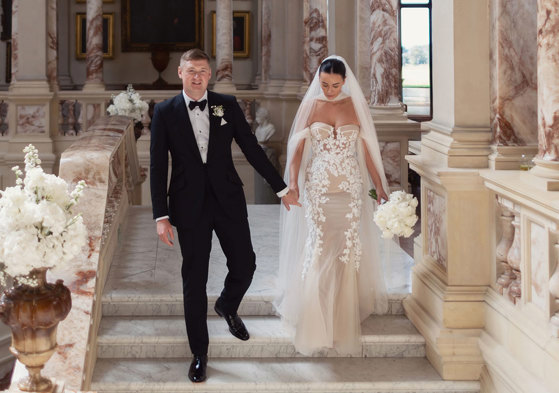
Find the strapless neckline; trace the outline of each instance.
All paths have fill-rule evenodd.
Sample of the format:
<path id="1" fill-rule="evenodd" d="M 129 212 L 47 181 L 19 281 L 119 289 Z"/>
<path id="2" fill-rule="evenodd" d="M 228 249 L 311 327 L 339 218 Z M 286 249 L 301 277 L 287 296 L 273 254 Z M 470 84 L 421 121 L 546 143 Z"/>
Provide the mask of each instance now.
<path id="1" fill-rule="evenodd" d="M 315 121 L 308 127 L 313 128 L 314 125 L 320 125 L 328 127 L 331 131 L 338 130 L 349 127 L 354 127 L 358 129 L 360 126 L 357 124 L 350 123 L 342 125 L 337 127 L 333 126 L 330 124 L 318 121 Z"/>

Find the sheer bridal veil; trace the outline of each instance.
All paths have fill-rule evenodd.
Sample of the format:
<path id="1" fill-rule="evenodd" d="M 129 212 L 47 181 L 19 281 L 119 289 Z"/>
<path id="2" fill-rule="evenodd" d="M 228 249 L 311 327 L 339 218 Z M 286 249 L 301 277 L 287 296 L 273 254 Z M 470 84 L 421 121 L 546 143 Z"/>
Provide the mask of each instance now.
<path id="1" fill-rule="evenodd" d="M 346 68 L 346 79 L 340 94 L 351 97 L 360 125 L 360 138 L 358 139 L 357 154 L 360 170 L 363 176 L 362 205 L 360 232 L 362 247 L 362 256 L 357 279 L 360 303 L 360 315 L 362 320 L 372 313 L 378 314 L 387 313 L 388 303 L 383 271 L 383 262 L 380 257 L 380 232 L 374 223 L 373 216 L 377 203 L 367 193 L 374 186 L 366 168 L 364 148 L 365 144 L 381 179 L 383 187 L 387 194 L 390 190 L 385 175 L 377 137 L 369 107 L 356 78 L 344 59 L 338 56 L 330 56 L 326 59 L 336 59 L 342 61 Z M 282 205 L 280 216 L 280 248 L 279 253 L 278 296 L 275 301 L 276 310 L 288 324 L 294 326 L 297 322 L 300 310 L 303 278 L 303 263 L 308 232 L 304 206 L 300 208 L 293 205 L 288 212 Z M 316 99 L 325 99 L 321 89 L 318 69 L 299 107 L 292 125 L 288 140 L 286 166 L 284 180 L 289 185 L 289 167 L 294 154 L 301 141 L 310 137 L 307 123 Z M 298 179 L 299 192 L 304 193 L 305 171 L 312 153 L 311 144 L 309 140 L 304 146 Z M 382 254 L 387 255 L 386 249 Z"/>

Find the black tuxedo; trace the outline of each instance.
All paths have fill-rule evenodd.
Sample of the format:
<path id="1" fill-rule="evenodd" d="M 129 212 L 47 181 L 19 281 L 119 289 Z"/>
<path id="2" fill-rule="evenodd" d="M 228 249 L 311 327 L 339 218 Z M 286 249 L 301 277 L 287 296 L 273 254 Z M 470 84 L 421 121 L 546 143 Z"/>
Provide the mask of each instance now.
<path id="1" fill-rule="evenodd" d="M 208 91 L 210 129 L 206 164 L 203 163 L 182 93 L 155 106 L 151 127 L 150 168 L 150 181 L 154 219 L 168 215 L 172 224 L 176 226 L 183 258 L 182 275 L 186 326 L 192 352 L 197 355 L 207 354 L 208 336 L 206 323 L 207 307 L 206 287 L 212 231 L 216 232 L 227 260 L 228 274 L 219 301 L 222 309 L 230 313 L 236 313 L 238 306 L 250 284 L 255 267 L 255 258 L 251 243 L 243 185 L 235 169 L 232 158 L 231 145 L 234 138 L 250 164 L 266 179 L 276 193 L 287 187 L 267 158 L 253 134 L 235 97 Z M 168 152 L 171 152 L 172 166 L 171 179 L 167 190 L 168 166 Z M 215 106 L 223 108 L 223 117 L 214 115 Z"/>

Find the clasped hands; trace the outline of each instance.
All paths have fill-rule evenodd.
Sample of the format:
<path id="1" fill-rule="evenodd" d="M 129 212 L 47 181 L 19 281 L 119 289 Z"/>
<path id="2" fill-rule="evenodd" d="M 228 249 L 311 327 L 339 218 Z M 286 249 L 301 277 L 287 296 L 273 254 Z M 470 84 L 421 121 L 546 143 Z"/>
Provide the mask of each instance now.
<path id="1" fill-rule="evenodd" d="M 298 187 L 296 186 L 290 185 L 288 193 L 281 198 L 283 203 L 285 207 L 289 212 L 290 208 L 290 205 L 302 207 L 298 200 L 299 194 Z"/>

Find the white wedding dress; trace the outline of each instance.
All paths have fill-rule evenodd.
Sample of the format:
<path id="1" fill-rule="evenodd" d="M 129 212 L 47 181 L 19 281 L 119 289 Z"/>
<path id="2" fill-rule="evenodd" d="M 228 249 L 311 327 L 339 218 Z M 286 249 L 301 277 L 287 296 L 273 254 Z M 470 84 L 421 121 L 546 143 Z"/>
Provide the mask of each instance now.
<path id="1" fill-rule="evenodd" d="M 278 285 L 279 294 L 274 303 L 277 311 L 293 335 L 295 348 L 304 355 L 331 352 L 341 355 L 361 355 L 361 322 L 373 313 L 382 314 L 387 312 L 388 303 L 378 242 L 380 234 L 372 219 L 376 203 L 367 195 L 372 183 L 367 170 L 364 150 L 366 146 L 383 181 L 383 188 L 387 189 L 376 136 L 368 108 L 353 75 L 350 71 L 348 77 L 354 90 L 348 89 L 333 100 L 328 100 L 321 94 L 317 75 L 311 85 L 296 116 L 288 143 L 288 154 L 285 180 L 289 182 L 289 165 L 297 148 L 304 140 L 304 145 L 298 179 L 302 208 L 292 207 L 290 211 L 282 210 L 280 222 L 280 255 Z"/>
<path id="2" fill-rule="evenodd" d="M 311 354 L 324 348 L 336 348 L 341 354 L 356 354 L 360 348 L 360 333 L 359 298 L 357 283 L 357 272 L 361 256 L 361 241 L 359 237 L 359 226 L 362 201 L 361 196 L 362 180 L 356 157 L 356 142 L 359 132 L 359 126 L 351 124 L 335 128 L 331 125 L 315 121 L 309 128 L 313 154 L 306 172 L 307 179 L 303 196 L 303 201 L 309 232 L 303 269 L 303 284 L 301 313 L 295 332 L 295 345 L 300 353 Z"/>

